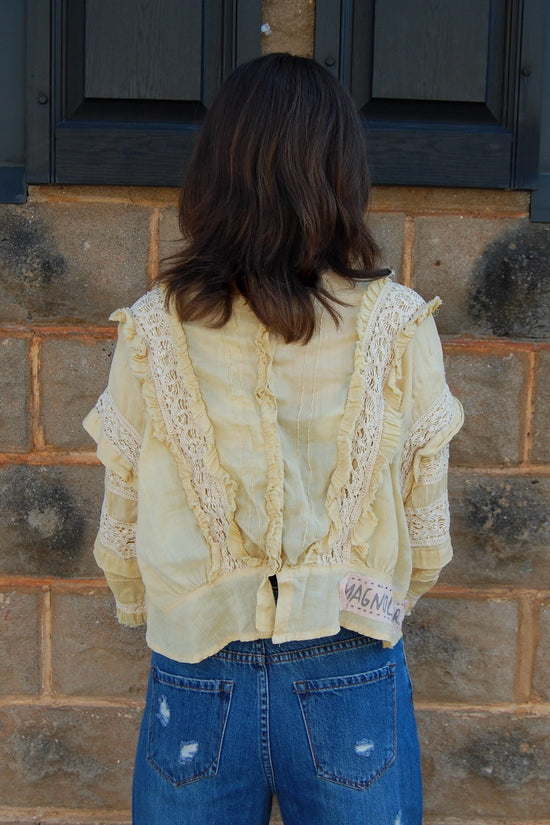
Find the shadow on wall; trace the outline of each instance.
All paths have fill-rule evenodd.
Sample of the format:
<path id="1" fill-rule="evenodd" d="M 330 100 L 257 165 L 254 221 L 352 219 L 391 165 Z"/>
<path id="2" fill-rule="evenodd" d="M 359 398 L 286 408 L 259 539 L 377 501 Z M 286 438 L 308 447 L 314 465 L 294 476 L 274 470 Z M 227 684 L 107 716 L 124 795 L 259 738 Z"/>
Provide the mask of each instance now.
<path id="1" fill-rule="evenodd" d="M 470 314 L 483 330 L 499 337 L 513 337 L 544 338 L 550 336 L 550 226 L 528 224 L 505 233 L 490 244 L 474 267 L 472 275 L 472 292 L 469 304 Z"/>

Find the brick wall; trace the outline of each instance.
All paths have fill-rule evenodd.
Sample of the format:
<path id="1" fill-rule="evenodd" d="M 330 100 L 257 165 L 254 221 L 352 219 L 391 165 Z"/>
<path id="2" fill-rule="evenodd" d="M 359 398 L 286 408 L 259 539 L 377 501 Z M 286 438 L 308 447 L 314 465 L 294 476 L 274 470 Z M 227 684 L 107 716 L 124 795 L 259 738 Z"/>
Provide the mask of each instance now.
<path id="1" fill-rule="evenodd" d="M 141 631 L 119 627 L 112 616 L 111 598 L 90 556 L 101 497 L 102 473 L 80 421 L 105 384 L 115 333 L 106 319 L 114 307 L 131 303 L 146 287 L 162 256 L 172 249 L 177 236 L 176 191 L 146 189 L 36 187 L 25 206 L 1 206 L 0 300 L 0 538 L 1 544 L 0 649 L 3 662 L 0 703 L 0 823 L 127 823 L 132 760 L 149 659 Z M 445 302 L 436 319 L 443 337 L 450 385 L 464 402 L 467 423 L 453 445 L 450 483 L 456 558 L 433 593 L 420 602 L 406 630 L 423 749 L 427 823 L 547 823 L 550 806 L 550 566 L 548 517 L 550 444 L 544 425 L 550 375 L 548 259 L 550 226 L 529 224 L 525 193 L 376 188 L 371 221 L 399 278 L 428 297 L 439 293 Z"/>
<path id="2" fill-rule="evenodd" d="M 131 769 L 149 659 L 142 631 L 119 627 L 113 617 L 111 597 L 90 556 L 102 492 L 102 473 L 80 421 L 104 386 L 115 339 L 109 313 L 140 296 L 177 237 L 175 190 L 59 187 L 32 187 L 26 206 L 0 206 L 0 658 L 0 823 L 57 825 L 128 824 Z M 437 320 L 445 345 L 449 382 L 466 407 L 466 425 L 453 446 L 450 485 L 456 558 L 434 591 L 420 602 L 406 630 L 422 746 L 426 825 L 549 825 L 550 816 L 550 570 L 548 505 L 550 482 L 550 440 L 544 426 L 550 391 L 550 226 L 529 224 L 526 193 L 426 189 L 378 188 L 375 192 L 371 221 L 397 276 L 429 298 L 438 293 L 445 300 Z M 286 49 L 311 55 L 314 5 L 310 0 L 264 0 L 264 18 L 271 26 L 264 50 Z"/>

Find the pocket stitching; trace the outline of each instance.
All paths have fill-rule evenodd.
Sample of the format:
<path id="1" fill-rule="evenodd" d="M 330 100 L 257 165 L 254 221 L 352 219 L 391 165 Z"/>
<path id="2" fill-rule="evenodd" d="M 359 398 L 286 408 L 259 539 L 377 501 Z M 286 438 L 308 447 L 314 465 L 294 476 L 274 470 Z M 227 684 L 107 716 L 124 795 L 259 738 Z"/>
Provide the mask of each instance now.
<path id="1" fill-rule="evenodd" d="M 386 667 L 378 669 L 376 678 L 359 678 L 355 682 L 341 685 L 340 688 L 346 688 L 372 684 L 383 679 L 389 680 L 391 693 L 392 725 L 392 754 L 375 775 L 365 782 L 359 782 L 335 775 L 322 768 L 317 759 L 311 733 L 311 721 L 309 713 L 309 696 L 329 690 L 333 690 L 336 686 L 327 684 L 320 688 L 310 689 L 311 681 L 295 682 L 294 687 L 298 699 L 310 750 L 314 764 L 316 773 L 319 777 L 337 784 L 363 791 L 367 790 L 386 773 L 396 760 L 397 754 L 396 729 L 396 696 L 395 673 L 396 667 L 395 663 L 389 663 Z M 333 681 L 349 678 L 345 677 L 334 677 Z M 366 676 L 370 674 L 357 674 L 358 677 Z M 324 679 L 318 681 L 326 683 L 330 680 Z"/>
<path id="2" fill-rule="evenodd" d="M 202 771 L 187 779 L 175 781 L 159 764 L 158 766 L 150 755 L 153 730 L 153 703 L 151 703 L 151 710 L 149 717 L 147 748 L 147 761 L 156 772 L 175 787 L 181 787 L 217 774 L 232 698 L 234 682 L 227 680 L 210 680 L 217 687 L 213 689 L 193 687 L 188 684 L 180 684 L 186 681 L 205 682 L 209 680 L 194 680 L 168 674 L 170 681 L 162 680 L 159 674 L 164 673 L 153 665 L 153 682 L 166 685 L 179 690 L 189 690 L 206 693 L 216 693 L 222 696 L 220 704 L 221 728 L 219 744 L 210 764 Z"/>

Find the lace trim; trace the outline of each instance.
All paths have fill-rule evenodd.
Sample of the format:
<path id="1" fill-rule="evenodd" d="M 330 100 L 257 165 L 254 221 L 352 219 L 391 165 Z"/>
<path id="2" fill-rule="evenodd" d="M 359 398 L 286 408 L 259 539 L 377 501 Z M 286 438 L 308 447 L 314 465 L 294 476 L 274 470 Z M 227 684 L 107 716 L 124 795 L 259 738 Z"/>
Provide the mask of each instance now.
<path id="1" fill-rule="evenodd" d="M 428 505 L 416 508 L 406 508 L 405 513 L 412 547 L 426 547 L 444 544 L 449 538 L 450 518 L 448 498 L 445 494 L 443 497 Z"/>
<path id="2" fill-rule="evenodd" d="M 384 423 L 384 401 L 383 390 L 393 361 L 397 337 L 404 328 L 426 304 L 421 297 L 397 284 L 388 282 L 383 287 L 370 314 L 362 340 L 361 359 L 359 370 L 362 380 L 363 398 L 352 435 L 350 451 L 350 470 L 348 480 L 343 486 L 337 499 L 337 504 L 342 528 L 338 537 L 330 549 L 330 561 L 348 563 L 351 551 L 351 537 L 363 509 L 379 455 Z"/>
<path id="3" fill-rule="evenodd" d="M 136 527 L 135 523 L 121 522 L 111 517 L 108 513 L 104 502 L 101 513 L 99 531 L 98 537 L 102 545 L 108 550 L 119 557 L 126 560 L 136 558 L 136 553 L 135 539 L 136 535 Z"/>
<path id="4" fill-rule="evenodd" d="M 415 423 L 408 434 L 403 449 L 401 467 L 401 490 L 405 491 L 415 454 L 419 448 L 425 445 L 439 432 L 443 431 L 451 425 L 456 412 L 455 403 L 448 386 L 445 385 L 443 392 L 428 409 Z"/>
<path id="5" fill-rule="evenodd" d="M 107 439 L 121 454 L 135 471 L 137 467 L 142 443 L 142 437 L 132 425 L 122 414 L 117 407 L 108 387 L 101 395 L 96 404 L 96 409 L 101 419 L 104 433 Z"/>
<path id="6" fill-rule="evenodd" d="M 273 359 L 269 339 L 269 332 L 265 327 L 260 326 L 255 343 L 258 360 L 256 395 L 260 408 L 261 424 L 266 450 L 266 465 L 267 473 L 265 499 L 265 507 L 268 520 L 268 525 L 264 540 L 265 553 L 274 571 L 280 552 L 282 538 L 284 499 L 283 494 L 284 472 L 277 426 L 277 402 L 269 383 Z"/>
<path id="7" fill-rule="evenodd" d="M 133 487 L 125 482 L 119 475 L 106 468 L 105 481 L 105 489 L 110 492 L 130 501 L 137 501 L 137 490 Z"/>
<path id="8" fill-rule="evenodd" d="M 184 486 L 194 499 L 191 503 L 205 537 L 214 552 L 221 552 L 223 570 L 232 570 L 242 566 L 242 561 L 235 558 L 229 550 L 229 534 L 234 531 L 232 506 L 229 500 L 226 480 L 215 475 L 207 470 L 206 463 L 214 448 L 211 434 L 207 434 L 195 414 L 197 403 L 202 403 L 198 389 L 194 399 L 178 369 L 178 354 L 171 331 L 169 315 L 164 305 L 164 297 L 159 290 L 153 290 L 140 299 L 133 309 L 136 329 L 143 338 L 147 346 L 148 360 L 169 444 L 175 456 L 182 480 L 190 482 Z M 185 335 L 181 329 L 182 341 L 185 351 L 178 353 L 187 360 L 186 370 L 196 381 L 186 348 Z M 232 484 L 228 476 L 227 483 Z"/>
<path id="9" fill-rule="evenodd" d="M 425 486 L 435 484 L 445 479 L 448 471 L 449 459 L 449 444 L 446 444 L 440 452 L 433 456 L 422 456 L 419 463 L 419 472 L 417 484 Z"/>

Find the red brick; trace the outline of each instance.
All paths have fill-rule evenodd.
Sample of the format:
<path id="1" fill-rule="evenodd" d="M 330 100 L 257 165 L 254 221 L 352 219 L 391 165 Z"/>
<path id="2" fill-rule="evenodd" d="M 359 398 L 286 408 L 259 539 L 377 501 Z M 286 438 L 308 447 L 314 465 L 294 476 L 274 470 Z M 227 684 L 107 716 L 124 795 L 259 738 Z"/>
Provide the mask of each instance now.
<path id="1" fill-rule="evenodd" d="M 550 807 L 550 719 L 534 717 L 515 718 L 509 714 L 487 715 L 480 713 L 465 714 L 425 711 L 418 714 L 420 740 L 423 753 L 423 774 L 425 798 L 424 811 L 427 819 L 452 816 L 459 822 L 482 821 L 486 818 L 535 823 L 539 818 L 546 821 Z"/>
<path id="2" fill-rule="evenodd" d="M 517 587 L 540 587 L 550 581 L 550 555 L 547 550 L 550 537 L 550 479 L 526 477 L 507 478 L 450 473 L 451 529 L 455 558 L 442 572 L 441 581 L 462 586 L 510 585 Z"/>
<path id="3" fill-rule="evenodd" d="M 125 697 L 129 699 L 144 698 L 149 668 L 150 650 L 146 647 L 144 628 L 121 627 L 114 615 L 114 600 L 110 593 L 92 590 L 85 593 L 52 592 L 52 617 L 53 625 L 52 640 L 53 688 L 56 693 L 77 696 Z"/>
<path id="4" fill-rule="evenodd" d="M 0 250 L 0 321 L 37 322 L 106 323 L 109 315 L 116 307 L 129 304 L 145 291 L 149 242 L 149 208 L 116 204 L 94 203 L 92 208 L 88 203 L 33 203 L 22 206 L 0 206 L 0 219 L 3 225 L 4 241 Z"/>
<path id="5" fill-rule="evenodd" d="M 29 375 L 29 368 L 27 360 L 28 341 L 20 339 L 6 338 L 0 340 L 0 451 L 25 451 L 29 449 L 30 439 L 28 397 L 30 388 Z"/>
<path id="6" fill-rule="evenodd" d="M 515 603 L 491 601 L 487 602 L 424 597 L 417 605 L 405 624 L 405 639 L 408 660 L 416 698 L 421 701 L 448 702 L 497 702 L 513 701 L 516 656 L 517 612 Z"/>
<path id="7" fill-rule="evenodd" d="M 465 419 L 463 428 L 453 441 L 451 449 L 453 465 L 497 466 L 503 464 L 518 464 L 522 459 L 521 423 L 524 413 L 525 399 L 522 394 L 523 382 L 527 369 L 527 357 L 521 354 L 511 353 L 501 356 L 451 350 L 446 355 L 447 378 L 452 391 L 463 402 Z M 498 415 L 495 407 L 498 403 Z"/>
<path id="8" fill-rule="evenodd" d="M 41 422 L 44 428 L 46 442 L 61 448 L 72 449 L 82 447 L 96 448 L 94 444 L 82 427 L 81 421 L 93 406 L 106 385 L 114 344 L 112 340 L 69 338 L 71 339 L 46 339 L 42 347 L 41 360 L 41 379 L 42 399 Z"/>
<path id="9" fill-rule="evenodd" d="M 4 806 L 19 806 L 27 809 L 38 806 L 50 807 L 59 810 L 60 805 L 81 809 L 110 808 L 116 810 L 130 809 L 131 778 L 141 712 L 134 708 L 24 707 L 2 707 L 0 711 L 0 761 L 3 767 L 0 773 L 0 797 Z"/>
<path id="10" fill-rule="evenodd" d="M 2 664 L 2 677 L 0 681 L 0 694 L 6 695 L 27 694 L 38 694 L 40 690 L 40 647 L 39 594 L 14 591 L 0 592 L 0 660 Z"/>

